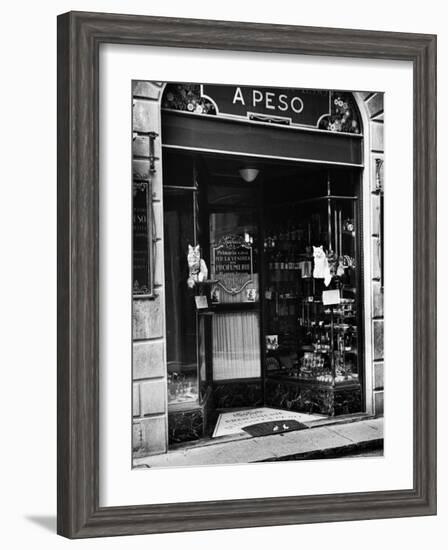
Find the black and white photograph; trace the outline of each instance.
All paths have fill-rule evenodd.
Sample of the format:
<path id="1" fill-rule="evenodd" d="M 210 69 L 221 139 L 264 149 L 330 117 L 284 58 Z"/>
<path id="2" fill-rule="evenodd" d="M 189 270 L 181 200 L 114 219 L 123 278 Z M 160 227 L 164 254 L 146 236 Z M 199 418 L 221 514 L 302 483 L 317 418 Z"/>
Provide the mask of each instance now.
<path id="1" fill-rule="evenodd" d="M 383 219 L 385 94 L 379 91 L 337 90 L 141 80 L 132 81 L 133 243 L 132 315 L 133 327 L 132 464 L 134 468 L 157 468 L 357 457 L 383 456 L 384 389 L 383 312 L 384 280 L 384 223 Z"/>
<path id="2" fill-rule="evenodd" d="M 444 546 L 448 514 L 448 431 L 443 420 L 448 371 L 442 359 L 448 323 L 448 293 L 443 287 L 447 270 L 448 188 L 448 165 L 443 156 L 448 147 L 448 33 L 443 3 L 429 0 L 423 6 L 379 0 L 363 5 L 357 0 L 309 2 L 244 2 L 107 0 L 43 2 L 24 1 L 2 5 L 2 192 L 2 444 L 2 547 L 8 550 L 90 550 L 139 549 L 223 550 L 292 548 L 374 550 L 397 542 L 407 550 Z"/>

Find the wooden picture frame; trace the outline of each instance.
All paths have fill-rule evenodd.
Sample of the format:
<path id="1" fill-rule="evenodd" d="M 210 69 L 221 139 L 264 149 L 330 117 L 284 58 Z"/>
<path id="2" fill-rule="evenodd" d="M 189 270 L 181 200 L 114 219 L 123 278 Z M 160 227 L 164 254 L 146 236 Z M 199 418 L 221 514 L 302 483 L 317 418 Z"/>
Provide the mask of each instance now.
<path id="1" fill-rule="evenodd" d="M 58 17 L 58 525 L 58 534 L 72 538 L 201 530 L 426 515 L 436 514 L 436 36 L 429 35 L 215 21 L 76 12 L 69 12 Z M 99 133 L 99 46 L 105 43 L 231 50 L 411 61 L 413 65 L 414 133 L 414 230 L 413 253 L 420 260 L 414 263 L 414 419 L 414 483 L 412 489 L 369 492 L 150 505 L 99 507 L 99 412 L 98 407 L 99 385 L 99 177 L 98 141 Z"/>

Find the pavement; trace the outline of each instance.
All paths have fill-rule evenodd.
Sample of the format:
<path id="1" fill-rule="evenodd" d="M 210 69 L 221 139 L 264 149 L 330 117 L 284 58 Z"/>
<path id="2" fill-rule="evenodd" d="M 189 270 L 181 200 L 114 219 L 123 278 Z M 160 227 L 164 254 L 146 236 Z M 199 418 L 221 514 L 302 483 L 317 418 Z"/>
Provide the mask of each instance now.
<path id="1" fill-rule="evenodd" d="M 291 460 L 326 458 L 339 458 L 345 456 L 378 456 L 381 452 L 383 444 L 383 418 L 370 418 L 347 422 L 322 425 L 317 424 L 309 429 L 259 437 L 242 437 L 221 442 L 213 439 L 213 444 L 199 445 L 188 447 L 180 447 L 165 454 L 141 458 L 134 460 L 134 467 L 148 467 L 153 468 L 244 463 Z"/>

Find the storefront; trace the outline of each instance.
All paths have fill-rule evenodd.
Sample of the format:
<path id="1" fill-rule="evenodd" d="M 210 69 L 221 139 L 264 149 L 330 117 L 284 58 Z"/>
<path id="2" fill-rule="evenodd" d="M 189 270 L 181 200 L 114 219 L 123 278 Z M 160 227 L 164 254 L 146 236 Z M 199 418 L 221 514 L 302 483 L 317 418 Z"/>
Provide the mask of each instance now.
<path id="1" fill-rule="evenodd" d="M 382 215 L 382 150 L 370 127 L 382 125 L 382 113 L 369 113 L 368 104 L 380 94 L 356 94 L 326 91 L 183 84 L 136 83 L 134 90 L 134 455 L 155 454 L 186 442 L 211 439 L 221 412 L 265 407 L 331 417 L 382 413 Z"/>

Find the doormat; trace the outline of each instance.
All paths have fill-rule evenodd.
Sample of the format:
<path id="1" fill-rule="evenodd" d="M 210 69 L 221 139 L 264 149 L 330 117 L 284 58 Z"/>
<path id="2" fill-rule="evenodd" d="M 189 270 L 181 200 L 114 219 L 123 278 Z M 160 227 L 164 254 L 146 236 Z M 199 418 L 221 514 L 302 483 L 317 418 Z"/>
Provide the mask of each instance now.
<path id="1" fill-rule="evenodd" d="M 242 428 L 244 431 L 253 437 L 257 437 L 270 435 L 274 435 L 283 433 L 293 431 L 308 429 L 308 426 L 295 420 L 284 420 L 279 422 L 278 421 L 264 422 L 256 424 Z"/>
<path id="2" fill-rule="evenodd" d="M 268 422 L 295 421 L 306 424 L 308 422 L 324 418 L 324 415 L 309 414 L 264 407 L 260 408 L 248 409 L 223 413 L 219 415 L 213 434 L 213 438 L 229 435 L 240 434 L 246 433 L 243 428 L 257 424 L 267 423 Z"/>

